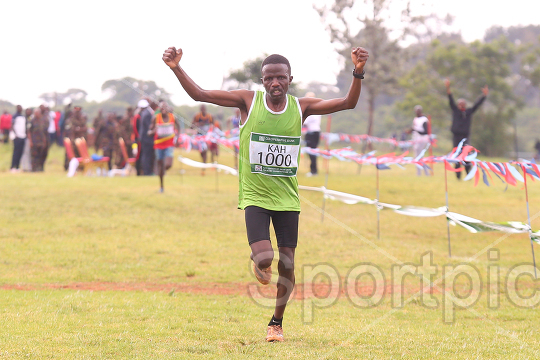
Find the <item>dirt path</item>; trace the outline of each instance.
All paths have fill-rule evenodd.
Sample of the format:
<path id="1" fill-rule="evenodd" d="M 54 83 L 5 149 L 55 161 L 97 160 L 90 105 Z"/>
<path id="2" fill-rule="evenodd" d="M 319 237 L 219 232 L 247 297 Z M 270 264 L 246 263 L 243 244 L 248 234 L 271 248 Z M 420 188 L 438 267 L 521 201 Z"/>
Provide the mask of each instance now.
<path id="1" fill-rule="evenodd" d="M 18 290 L 25 291 L 48 290 L 62 290 L 101 291 L 131 291 L 154 292 L 175 292 L 212 295 L 230 295 L 260 297 L 271 297 L 275 296 L 275 286 L 271 285 L 267 286 L 263 286 L 257 283 L 181 283 L 125 282 L 74 282 L 76 283 L 60 284 L 55 283 L 45 284 L 8 284 L 0 285 L 0 290 Z M 317 297 L 322 298 L 329 296 L 344 296 L 346 292 L 345 288 L 336 286 L 332 288 L 327 284 L 317 283 L 319 284 L 296 284 L 292 297 L 296 299 L 301 299 Z M 376 291 L 382 291 L 382 288 L 374 289 L 373 284 L 358 284 L 357 288 L 350 292 L 360 296 L 369 297 Z M 417 287 L 407 287 L 403 289 L 405 294 L 412 294 L 421 290 Z M 399 287 L 386 286 L 384 289 L 386 295 L 399 290 Z M 436 289 L 432 289 L 432 293 L 440 293 Z"/>

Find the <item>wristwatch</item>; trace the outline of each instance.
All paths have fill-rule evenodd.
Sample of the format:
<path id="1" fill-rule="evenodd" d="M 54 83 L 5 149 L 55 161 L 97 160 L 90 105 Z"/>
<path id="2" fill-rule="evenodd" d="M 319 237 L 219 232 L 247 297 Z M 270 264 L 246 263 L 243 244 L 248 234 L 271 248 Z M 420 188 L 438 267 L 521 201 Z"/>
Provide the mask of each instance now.
<path id="1" fill-rule="evenodd" d="M 355 69 L 353 69 L 352 73 L 354 77 L 360 79 L 364 79 L 365 70 L 361 71 L 363 72 L 359 74 L 355 72 Z"/>

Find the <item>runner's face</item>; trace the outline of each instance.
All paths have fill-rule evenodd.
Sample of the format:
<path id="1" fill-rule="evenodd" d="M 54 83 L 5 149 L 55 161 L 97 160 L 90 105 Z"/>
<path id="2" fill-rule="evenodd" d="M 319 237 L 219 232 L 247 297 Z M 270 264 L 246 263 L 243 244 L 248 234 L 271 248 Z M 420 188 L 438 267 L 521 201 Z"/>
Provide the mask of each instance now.
<path id="1" fill-rule="evenodd" d="M 167 115 L 170 111 L 170 110 L 167 104 L 165 104 L 161 106 L 161 110 L 163 115 Z"/>
<path id="2" fill-rule="evenodd" d="M 283 64 L 268 64 L 263 67 L 262 72 L 262 79 L 263 85 L 267 93 L 271 99 L 276 100 L 281 100 L 286 96 L 289 86 L 292 81 L 292 77 L 288 73 L 288 69 L 287 65 Z"/>

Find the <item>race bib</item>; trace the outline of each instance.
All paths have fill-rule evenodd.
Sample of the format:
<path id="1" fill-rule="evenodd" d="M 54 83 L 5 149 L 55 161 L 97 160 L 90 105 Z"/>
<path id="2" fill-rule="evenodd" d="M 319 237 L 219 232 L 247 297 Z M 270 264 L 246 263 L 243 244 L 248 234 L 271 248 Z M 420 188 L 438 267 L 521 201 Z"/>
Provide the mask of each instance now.
<path id="1" fill-rule="evenodd" d="M 249 146 L 251 173 L 257 173 L 269 176 L 280 176 L 289 177 L 296 176 L 298 165 L 298 156 L 300 148 L 300 136 L 282 136 L 256 133 L 252 132 L 250 139 L 250 148 Z"/>
<path id="2" fill-rule="evenodd" d="M 174 125 L 172 124 L 168 125 L 161 125 L 157 126 L 157 134 L 158 138 L 168 137 L 169 136 L 174 134 Z"/>

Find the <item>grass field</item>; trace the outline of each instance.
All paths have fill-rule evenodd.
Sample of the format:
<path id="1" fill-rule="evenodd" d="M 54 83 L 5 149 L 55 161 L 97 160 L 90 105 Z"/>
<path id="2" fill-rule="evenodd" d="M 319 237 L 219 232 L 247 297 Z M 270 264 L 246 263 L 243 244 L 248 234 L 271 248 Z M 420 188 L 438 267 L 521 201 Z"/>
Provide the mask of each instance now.
<path id="1" fill-rule="evenodd" d="M 208 171 L 203 178 L 198 169 L 183 168 L 177 160 L 165 180 L 165 194 L 159 194 L 157 177 L 66 177 L 61 167 L 63 153 L 53 146 L 44 174 L 9 174 L 11 147 L 0 146 L 0 359 L 176 359 L 187 358 L 394 359 L 530 359 L 539 357 L 540 347 L 536 336 L 540 315 L 533 297 L 520 308 L 509 300 L 504 280 L 511 266 L 532 261 L 530 243 L 526 234 L 507 236 L 501 233 L 472 234 L 452 226 L 452 259 L 448 255 L 445 218 L 413 218 L 386 211 L 381 212 L 381 237 L 378 241 L 375 207 L 326 201 L 326 219 L 321 223 L 321 194 L 301 192 L 302 208 L 296 263 L 298 284 L 310 286 L 309 279 L 324 289 L 341 282 L 357 263 L 368 262 L 380 268 L 386 280 L 392 278 L 392 266 L 407 263 L 418 264 L 423 254 L 430 251 L 438 271 L 433 280 L 441 278 L 443 265 L 469 264 L 478 269 L 482 282 L 480 299 L 467 308 L 456 308 L 453 322 L 443 322 L 445 287 L 465 299 L 473 290 L 464 274 L 457 278 L 454 287 L 437 284 L 434 295 L 439 305 L 429 309 L 419 301 L 420 278 L 408 275 L 402 285 L 406 301 L 401 309 L 392 304 L 392 291 L 387 291 L 380 303 L 364 308 L 354 305 L 343 293 L 329 306 L 323 308 L 324 293 L 316 292 L 321 299 L 299 295 L 290 303 L 284 319 L 285 343 L 271 344 L 264 342 L 266 326 L 273 310 L 260 304 L 265 300 L 248 296 L 248 285 L 256 282 L 249 269 L 249 254 L 242 211 L 237 210 L 237 177 Z M 457 182 L 453 175 L 449 178 L 450 210 L 486 221 L 526 221 L 525 195 L 521 186 L 506 189 L 502 183 L 474 188 L 472 182 Z M 380 200 L 387 203 L 433 207 L 444 206 L 444 170 L 438 164 L 434 177 L 416 177 L 414 167 L 380 172 Z M 375 170 L 368 166 L 357 176 L 357 165 L 331 160 L 328 188 L 375 199 Z M 540 229 L 540 183 L 530 183 L 529 192 L 533 229 Z M 517 286 L 522 296 L 532 296 L 540 286 L 528 276 L 522 276 Z M 324 185 L 324 176 L 306 178 L 307 162 L 303 161 L 299 184 L 314 186 Z M 337 276 L 308 277 L 310 266 L 327 265 Z M 500 270 L 500 280 L 488 287 L 488 266 L 496 264 Z M 488 292 L 497 285 L 498 309 L 488 308 Z M 499 261 L 488 261 L 487 248 L 499 249 Z M 232 166 L 232 156 L 224 150 L 219 162 Z M 197 152 L 181 153 L 198 161 Z M 371 284 L 369 276 L 363 276 L 360 284 Z"/>

